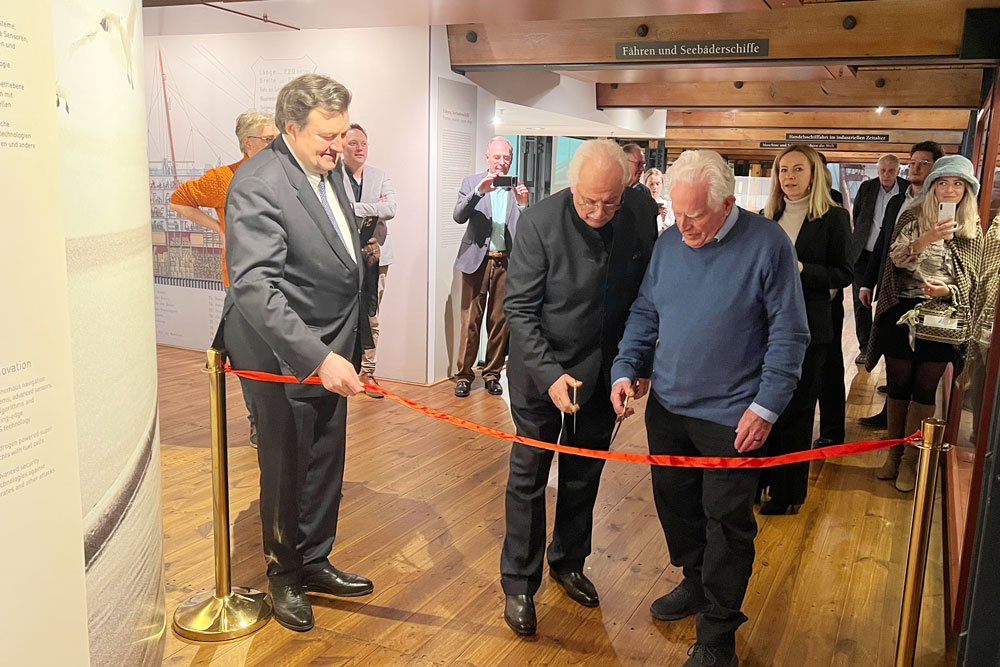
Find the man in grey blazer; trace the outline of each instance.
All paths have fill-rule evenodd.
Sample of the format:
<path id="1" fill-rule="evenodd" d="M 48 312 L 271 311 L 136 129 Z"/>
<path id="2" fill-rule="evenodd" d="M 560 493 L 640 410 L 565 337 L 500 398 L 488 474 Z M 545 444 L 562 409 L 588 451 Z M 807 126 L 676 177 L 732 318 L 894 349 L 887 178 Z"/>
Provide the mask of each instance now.
<path id="1" fill-rule="evenodd" d="M 219 331 L 234 368 L 293 375 L 300 380 L 317 374 L 323 385 L 248 382 L 249 394 L 258 423 L 262 541 L 276 620 L 287 628 L 303 632 L 313 627 L 313 613 L 305 591 L 345 596 L 366 595 L 374 589 L 371 580 L 336 569 L 328 560 L 335 537 L 344 470 L 347 398 L 363 390 L 357 371 L 363 342 L 371 338 L 361 302 L 361 282 L 366 257 L 375 255 L 371 245 L 362 246 L 350 217 L 351 209 L 337 162 L 349 123 L 350 92 L 340 83 L 321 75 L 305 74 L 287 83 L 277 96 L 275 123 L 282 134 L 240 168 L 231 184 L 226 203 L 226 253 L 231 286 Z"/>
<path id="2" fill-rule="evenodd" d="M 468 225 L 454 265 L 461 273 L 462 284 L 461 299 L 462 324 L 458 358 L 457 382 L 454 391 L 456 397 L 468 397 L 474 376 L 473 368 L 478 351 L 481 320 L 485 311 L 488 333 L 486 365 L 482 372 L 487 391 L 494 395 L 503 394 L 499 379 L 506 353 L 508 329 L 503 310 L 507 263 L 520 211 L 528 202 L 528 190 L 521 182 L 512 188 L 494 186 L 494 177 L 506 175 L 512 163 L 512 146 L 503 136 L 496 136 L 489 141 L 485 155 L 488 168 L 485 172 L 466 177 L 461 186 L 453 215 L 455 222 Z"/>
<path id="3" fill-rule="evenodd" d="M 380 331 L 378 315 L 389 267 L 394 261 L 393 247 L 386 223 L 396 215 L 396 199 L 391 180 L 385 172 L 375 167 L 366 165 L 368 154 L 368 137 L 366 131 L 358 123 L 352 123 L 345 137 L 344 164 L 344 179 L 345 189 L 353 198 L 355 219 L 359 232 L 372 228 L 374 238 L 380 247 L 378 267 L 372 266 L 366 273 L 364 285 L 365 298 L 372 338 L 372 346 L 364 348 L 361 366 L 361 381 L 366 384 L 378 385 L 374 375 L 376 367 L 376 351 Z M 370 398 L 381 399 L 384 395 L 366 388 L 365 392 Z"/>

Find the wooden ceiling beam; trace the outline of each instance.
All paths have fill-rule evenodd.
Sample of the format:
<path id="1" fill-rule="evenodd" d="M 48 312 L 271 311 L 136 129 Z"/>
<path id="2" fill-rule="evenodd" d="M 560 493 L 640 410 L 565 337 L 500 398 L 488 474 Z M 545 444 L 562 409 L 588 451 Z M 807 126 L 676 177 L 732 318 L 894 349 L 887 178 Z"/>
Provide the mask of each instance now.
<path id="1" fill-rule="evenodd" d="M 963 138 L 963 132 L 955 131 L 867 130 L 839 130 L 827 128 L 809 128 L 805 129 L 793 128 L 778 129 L 733 127 L 727 128 L 667 128 L 665 136 L 666 140 L 685 141 L 712 140 L 723 141 L 797 141 L 788 138 L 788 134 L 849 136 L 858 135 L 875 135 L 879 139 L 857 139 L 853 140 L 832 138 L 806 139 L 807 141 L 828 142 L 871 143 L 877 145 L 881 143 L 911 145 L 920 141 L 931 140 L 943 144 L 960 144 Z"/>
<path id="2" fill-rule="evenodd" d="M 726 150 L 754 150 L 769 151 L 773 154 L 782 149 L 762 147 L 758 141 L 721 141 L 708 139 L 702 140 L 675 140 L 669 139 L 664 142 L 665 147 L 669 149 L 679 148 L 688 149 L 706 148 L 719 151 Z M 889 144 L 863 143 L 829 142 L 834 148 L 817 147 L 822 152 L 837 152 L 870 153 L 878 155 L 889 153 L 896 154 L 908 154 L 912 144 L 893 143 Z M 946 153 L 957 152 L 959 144 L 941 144 Z M 807 143 L 820 146 L 828 142 L 780 142 L 784 143 Z"/>
<path id="3" fill-rule="evenodd" d="M 875 2 L 845 2 L 809 5 L 772 11 L 587 19 L 454 24 L 447 27 L 452 68 L 458 71 L 491 68 L 549 67 L 612 65 L 632 68 L 642 65 L 742 62 L 863 64 L 889 60 L 895 62 L 959 62 L 966 7 L 996 6 L 995 0 L 882 0 Z M 732 40 L 768 40 L 768 51 L 737 56 L 696 53 L 664 56 L 651 46 L 651 55 L 626 58 L 618 45 L 661 42 Z"/>
<path id="4" fill-rule="evenodd" d="M 858 107 L 975 109 L 980 105 L 982 70 L 952 70 L 860 72 L 858 78 L 809 81 L 740 82 L 738 87 L 735 83 L 719 82 L 639 84 L 597 84 L 597 105 L 598 109 L 615 108 L 720 108 L 739 109 L 762 108 L 813 108 Z"/>
<path id="5" fill-rule="evenodd" d="M 939 130 L 966 130 L 969 122 L 969 110 L 901 109 L 892 114 L 888 109 L 881 114 L 870 108 L 838 111 L 742 111 L 722 110 L 681 110 L 671 109 L 667 111 L 667 129 L 687 127 L 716 128 L 748 127 L 767 128 L 806 128 L 865 129 L 873 131 L 878 129 Z"/>
<path id="6" fill-rule="evenodd" d="M 871 153 L 858 153 L 834 151 L 822 151 L 829 162 L 836 163 L 853 162 L 865 164 L 875 164 L 881 154 Z M 772 163 L 777 151 L 759 150 L 755 151 L 743 149 L 735 150 L 717 150 L 720 154 L 729 159 L 739 159 L 759 161 L 765 163 Z M 677 148 L 671 148 L 666 151 L 668 160 L 670 163 L 679 156 L 683 149 Z M 894 154 L 902 161 L 907 160 L 909 156 L 907 152 Z"/>

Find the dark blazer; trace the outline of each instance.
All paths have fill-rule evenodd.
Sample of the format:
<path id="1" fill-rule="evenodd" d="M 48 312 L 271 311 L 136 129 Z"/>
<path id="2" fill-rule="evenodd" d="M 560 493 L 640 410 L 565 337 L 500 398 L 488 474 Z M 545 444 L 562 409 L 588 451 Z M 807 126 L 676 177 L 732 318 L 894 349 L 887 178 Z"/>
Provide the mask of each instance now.
<path id="1" fill-rule="evenodd" d="M 489 173 L 485 171 L 464 178 L 458 195 L 458 199 L 452 216 L 456 223 L 468 225 L 456 258 L 455 268 L 464 273 L 471 274 L 479 269 L 487 253 L 492 232 L 492 204 L 490 195 L 481 196 L 476 189 L 478 185 Z M 516 203 L 512 189 L 508 196 L 508 207 L 506 219 L 505 241 L 507 250 L 511 250 L 521 210 Z"/>
<path id="2" fill-rule="evenodd" d="M 624 204 L 608 224 L 613 237 L 608 253 L 599 231 L 587 226 L 575 211 L 571 193 L 568 188 L 533 205 L 522 213 L 517 239 L 509 260 L 506 282 L 505 312 L 510 330 L 510 350 L 508 360 L 508 377 L 511 388 L 532 397 L 545 397 L 549 386 L 565 372 L 583 382 L 577 401 L 582 405 L 602 382 L 610 383 L 610 367 L 616 355 L 630 307 L 638 292 L 657 237 L 655 211 L 644 205 L 650 196 L 627 188 L 623 196 Z"/>
<path id="3" fill-rule="evenodd" d="M 874 290 L 883 275 L 884 269 L 896 222 L 900 211 L 906 200 L 906 195 L 905 191 L 891 198 L 886 209 L 883 225 L 872 252 L 871 258 L 864 274 L 858 277 L 860 281 L 860 286 Z M 890 224 L 885 224 L 885 221 L 890 221 Z"/>
<path id="4" fill-rule="evenodd" d="M 362 342 L 371 340 L 367 317 L 362 317 L 361 288 L 364 264 L 353 261 L 315 192 L 281 136 L 240 167 L 229 188 L 226 204 L 226 254 L 231 287 L 224 306 L 220 331 L 230 343 L 228 351 L 234 367 L 294 375 L 301 380 L 313 373 L 331 350 L 359 366 Z M 345 190 L 340 165 L 327 175 L 346 218 L 351 222 L 351 200 Z M 321 385 L 286 385 L 289 396 L 318 396 L 327 392 Z M 356 225 L 348 224 L 356 258 L 362 257 Z"/>
<path id="5" fill-rule="evenodd" d="M 795 243 L 795 248 L 798 259 L 804 266 L 800 273 L 810 334 L 810 345 L 830 343 L 835 335 L 832 318 L 830 290 L 837 290 L 851 284 L 853 277 L 849 215 L 845 209 L 832 206 L 823 217 L 804 221 Z"/>
<path id="6" fill-rule="evenodd" d="M 853 234 L 852 265 L 857 262 L 864 249 L 874 221 L 874 213 L 881 184 L 877 177 L 862 183 L 853 202 Z M 899 193 L 903 193 L 911 184 L 905 179 L 897 177 L 897 182 Z"/>
<path id="7" fill-rule="evenodd" d="M 843 197 L 842 193 L 838 190 L 831 188 L 830 193 L 832 200 L 839 205 L 843 206 Z"/>

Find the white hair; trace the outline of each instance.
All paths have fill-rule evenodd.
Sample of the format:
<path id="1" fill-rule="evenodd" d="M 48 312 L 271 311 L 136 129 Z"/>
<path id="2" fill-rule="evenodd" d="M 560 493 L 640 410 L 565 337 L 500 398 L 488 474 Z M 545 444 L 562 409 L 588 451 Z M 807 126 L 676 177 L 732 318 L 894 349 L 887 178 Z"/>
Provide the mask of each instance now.
<path id="1" fill-rule="evenodd" d="M 630 179 L 627 157 L 621 147 L 614 141 L 605 139 L 601 140 L 593 139 L 583 142 L 577 149 L 568 168 L 568 179 L 570 187 L 575 187 L 578 182 L 581 168 L 585 161 L 592 159 L 618 166 L 621 171 L 621 185 L 627 185 Z"/>
<path id="2" fill-rule="evenodd" d="M 900 165 L 900 160 L 896 155 L 892 154 L 885 154 L 878 159 L 878 164 L 885 164 L 892 167 Z"/>
<path id="3" fill-rule="evenodd" d="M 497 135 L 490 139 L 487 145 L 487 152 L 489 151 L 489 147 L 495 143 L 504 142 L 507 146 L 512 156 L 513 152 L 513 147 L 509 140 L 505 136 L 501 135 Z"/>
<path id="4" fill-rule="evenodd" d="M 685 183 L 689 185 L 704 183 L 708 185 L 707 205 L 713 209 L 719 209 L 726 198 L 733 195 L 735 190 L 735 176 L 727 163 L 717 152 L 710 150 L 687 150 L 667 169 L 664 176 L 668 188 L 678 183 Z"/>

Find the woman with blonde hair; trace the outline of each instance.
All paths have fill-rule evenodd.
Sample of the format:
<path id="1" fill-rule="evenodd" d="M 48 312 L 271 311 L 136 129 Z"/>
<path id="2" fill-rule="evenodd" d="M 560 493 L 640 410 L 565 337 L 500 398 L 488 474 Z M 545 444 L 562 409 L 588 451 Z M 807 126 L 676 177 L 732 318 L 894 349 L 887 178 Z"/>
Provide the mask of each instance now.
<path id="1" fill-rule="evenodd" d="M 658 168 L 651 168 L 644 172 L 641 181 L 649 190 L 658 207 L 657 224 L 657 235 L 662 234 L 663 231 L 674 224 L 673 215 L 669 203 L 662 196 L 664 181 L 663 173 Z"/>
<path id="2" fill-rule="evenodd" d="M 775 423 L 768 437 L 767 455 L 778 455 L 808 449 L 811 443 L 815 409 L 820 392 L 823 366 L 829 345 L 835 338 L 830 294 L 852 283 L 853 276 L 849 252 L 851 236 L 849 214 L 831 200 L 827 171 L 818 152 L 806 145 L 792 145 L 778 154 L 774 161 L 770 195 L 763 215 L 777 221 L 795 246 L 811 339 L 805 355 L 799 380 L 791 401 Z M 759 488 L 768 490 L 769 498 L 760 508 L 761 514 L 793 514 L 806 499 L 809 465 L 804 463 L 765 469 Z"/>
<path id="3" fill-rule="evenodd" d="M 936 390 L 947 364 L 954 363 L 959 371 L 964 361 L 965 344 L 972 329 L 973 286 L 980 269 L 983 241 L 976 201 L 980 187 L 971 162 L 962 155 L 938 158 L 925 182 L 923 197 L 901 215 L 896 224 L 879 291 L 872 332 L 867 346 L 868 371 L 872 370 L 880 355 L 885 355 L 888 390 L 887 418 L 889 438 L 899 438 L 916 431 L 924 419 L 934 416 L 936 405 Z M 883 466 L 876 474 L 879 479 L 894 480 L 897 490 L 907 492 L 914 489 L 917 449 L 900 445 L 890 450 Z M 954 215 L 950 214 L 948 204 L 954 204 Z"/>

